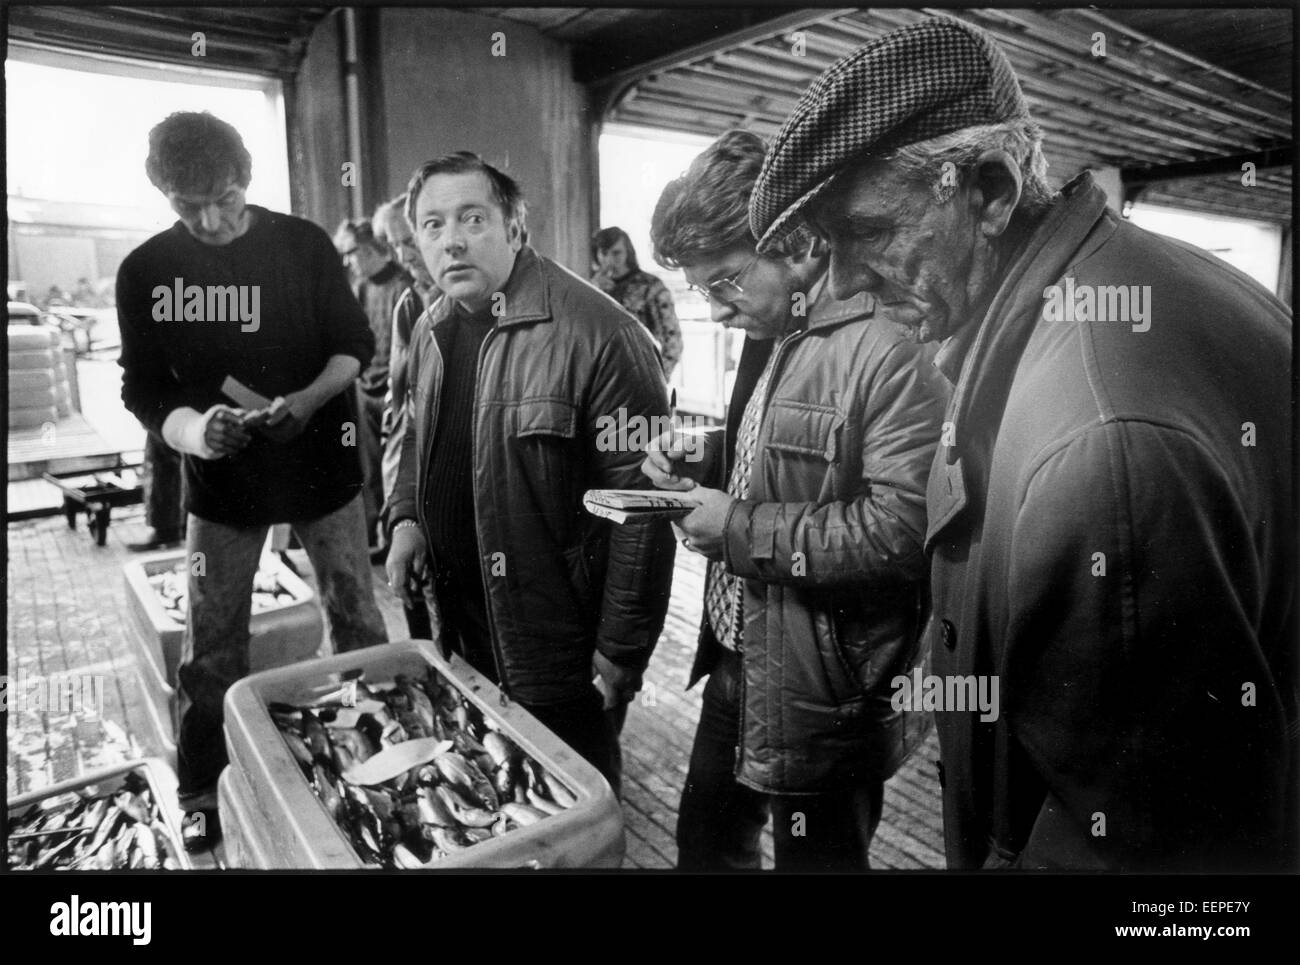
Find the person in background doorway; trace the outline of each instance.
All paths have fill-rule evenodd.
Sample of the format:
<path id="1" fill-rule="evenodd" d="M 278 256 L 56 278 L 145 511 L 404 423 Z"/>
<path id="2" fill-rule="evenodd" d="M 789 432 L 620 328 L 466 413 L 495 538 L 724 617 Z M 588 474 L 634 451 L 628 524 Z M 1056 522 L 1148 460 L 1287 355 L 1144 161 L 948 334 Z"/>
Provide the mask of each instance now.
<path id="1" fill-rule="evenodd" d="M 440 293 L 431 276 L 417 245 L 405 213 L 407 195 L 403 194 L 378 207 L 371 221 L 375 236 L 389 246 L 413 280 L 399 299 L 393 313 L 390 350 L 389 387 L 384 406 L 382 472 L 385 503 L 381 518 L 386 529 L 397 476 L 403 439 L 409 423 L 407 402 L 409 391 L 407 372 L 412 333 L 426 307 L 431 306 Z M 432 577 L 427 572 L 402 600 L 407 626 L 412 639 L 433 639 L 434 616 L 437 612 Z"/>
<path id="2" fill-rule="evenodd" d="M 671 293 L 659 278 L 640 269 L 635 250 L 627 233 L 618 227 L 609 227 L 599 231 L 593 236 L 591 248 L 595 269 L 592 276 L 593 284 L 608 294 L 643 324 L 659 344 L 665 380 L 669 379 L 680 360 L 682 352 L 682 337 Z"/>
<path id="3" fill-rule="evenodd" d="M 388 386 L 393 312 L 400 298 L 412 283 L 411 277 L 393 258 L 389 247 L 376 236 L 369 221 L 345 222 L 336 230 L 334 244 L 354 277 L 354 291 L 369 321 L 376 348 L 372 361 L 357 380 L 358 402 L 361 419 L 357 434 L 365 476 L 364 499 L 368 537 L 372 561 L 382 563 L 386 550 L 378 525 L 385 498 L 382 470 L 383 442 L 383 417 Z"/>
<path id="4" fill-rule="evenodd" d="M 72 294 L 73 305 L 85 307 L 92 307 L 97 304 L 98 296 L 88 278 L 84 276 L 78 279 L 77 285 Z"/>

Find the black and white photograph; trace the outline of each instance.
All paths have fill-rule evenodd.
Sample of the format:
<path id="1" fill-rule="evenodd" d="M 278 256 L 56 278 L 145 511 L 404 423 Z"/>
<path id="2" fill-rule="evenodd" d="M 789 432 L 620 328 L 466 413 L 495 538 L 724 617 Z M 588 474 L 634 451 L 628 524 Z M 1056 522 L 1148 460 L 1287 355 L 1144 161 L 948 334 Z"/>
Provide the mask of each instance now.
<path id="1" fill-rule="evenodd" d="M 151 942 L 150 905 L 112 888 L 251 881 L 250 872 L 330 872 L 316 886 L 430 873 L 512 877 L 892 876 L 920 895 L 960 877 L 975 902 L 1006 879 L 1033 880 L 1044 895 L 1086 877 L 1121 896 L 1085 919 L 1099 936 L 1239 939 L 1262 934 L 1250 881 L 1300 872 L 1300 712 L 1293 355 L 1294 7 L 282 6 L 251 2 L 224 6 L 9 5 L 4 9 L 8 432 L 5 711 L 7 871 L 59 897 L 23 926 L 39 934 Z"/>

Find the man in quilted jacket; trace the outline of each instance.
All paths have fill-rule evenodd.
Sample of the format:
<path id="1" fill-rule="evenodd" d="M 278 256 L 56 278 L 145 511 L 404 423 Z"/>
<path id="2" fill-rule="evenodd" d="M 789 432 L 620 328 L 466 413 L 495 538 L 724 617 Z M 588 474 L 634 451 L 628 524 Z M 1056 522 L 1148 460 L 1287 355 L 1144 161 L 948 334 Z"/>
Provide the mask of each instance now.
<path id="1" fill-rule="evenodd" d="M 770 810 L 777 871 L 847 871 L 867 869 L 869 844 L 881 814 L 883 783 L 905 756 L 904 714 L 892 705 L 892 683 L 912 666 L 925 617 L 927 565 L 922 551 L 925 477 L 939 437 L 944 395 L 941 382 L 918 348 L 877 315 L 869 295 L 839 303 L 826 290 L 824 249 L 808 234 L 789 239 L 781 252 L 759 256 L 747 221 L 748 199 L 764 157 L 763 141 L 746 131 L 725 134 L 664 190 L 651 223 L 656 257 L 668 267 L 683 267 L 688 280 L 709 299 L 713 320 L 772 344 L 761 372 L 731 404 L 744 408 L 722 472 L 698 475 L 713 459 L 692 460 L 670 441 L 649 453 L 642 469 L 657 486 L 687 491 L 698 507 L 679 522 L 685 548 L 706 557 L 705 616 L 692 682 L 709 674 L 678 821 L 679 870 L 758 868 L 758 838 Z"/>

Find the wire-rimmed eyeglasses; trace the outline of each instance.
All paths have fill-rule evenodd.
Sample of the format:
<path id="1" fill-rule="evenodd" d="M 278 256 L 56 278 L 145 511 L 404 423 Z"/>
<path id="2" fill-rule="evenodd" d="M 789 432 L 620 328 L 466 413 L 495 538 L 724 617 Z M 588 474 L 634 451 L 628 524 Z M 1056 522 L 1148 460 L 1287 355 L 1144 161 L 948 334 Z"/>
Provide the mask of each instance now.
<path id="1" fill-rule="evenodd" d="M 756 253 L 754 258 L 731 277 L 719 279 L 711 282 L 706 286 L 701 286 L 691 283 L 686 287 L 705 298 L 709 299 L 728 305 L 736 299 L 744 294 L 744 290 L 738 283 L 740 278 L 756 263 L 760 256 Z"/>

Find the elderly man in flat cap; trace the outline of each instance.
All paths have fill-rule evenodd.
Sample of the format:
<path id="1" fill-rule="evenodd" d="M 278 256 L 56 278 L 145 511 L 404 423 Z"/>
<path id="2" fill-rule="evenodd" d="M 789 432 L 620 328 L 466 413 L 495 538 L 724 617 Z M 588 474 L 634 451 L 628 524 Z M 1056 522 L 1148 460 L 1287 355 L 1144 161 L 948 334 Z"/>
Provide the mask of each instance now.
<path id="1" fill-rule="evenodd" d="M 942 344 L 936 363 L 955 387 L 929 483 L 927 549 L 932 555 L 934 681 L 923 681 L 937 708 L 949 866 L 1150 870 L 1254 870 L 1294 866 L 1297 708 L 1289 309 L 1256 283 L 1199 249 L 1145 232 L 1117 217 L 1086 172 L 1054 194 L 1047 186 L 1040 139 L 1010 65 L 987 35 L 958 21 L 935 17 L 883 36 L 830 67 L 808 91 L 777 136 L 751 200 L 750 216 L 762 250 L 803 221 L 829 242 L 831 290 L 839 299 L 870 291 L 891 318 Z M 990 682 L 1000 683 L 997 714 L 971 710 L 970 693 Z"/>

